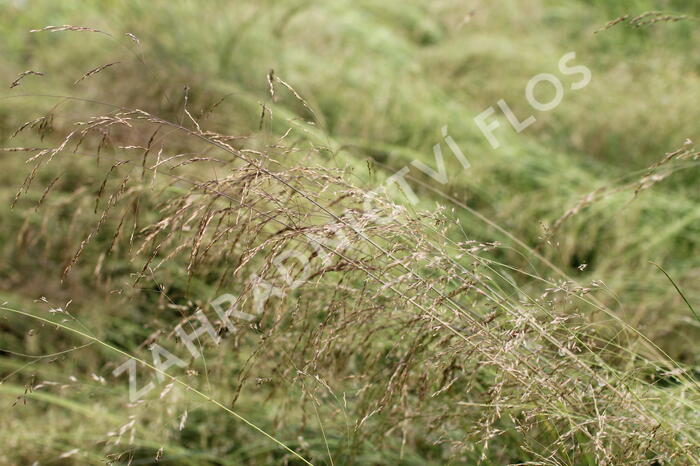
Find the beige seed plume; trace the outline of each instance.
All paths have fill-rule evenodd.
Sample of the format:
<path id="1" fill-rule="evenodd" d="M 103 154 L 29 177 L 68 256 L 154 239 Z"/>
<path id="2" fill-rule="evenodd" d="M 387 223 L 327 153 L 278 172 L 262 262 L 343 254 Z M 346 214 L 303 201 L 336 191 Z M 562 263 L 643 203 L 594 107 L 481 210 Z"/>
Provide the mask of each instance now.
<path id="1" fill-rule="evenodd" d="M 19 74 L 17 78 L 10 84 L 10 89 L 20 85 L 20 81 L 27 76 L 31 75 L 44 76 L 44 73 L 35 71 L 33 70 L 28 70 Z"/>
<path id="2" fill-rule="evenodd" d="M 68 25 L 54 26 L 50 25 L 39 29 L 34 29 L 30 30 L 30 33 L 41 32 L 59 32 L 63 31 L 82 32 L 92 32 L 99 33 L 111 36 L 111 34 L 97 29 L 86 27 Z"/>
<path id="3" fill-rule="evenodd" d="M 108 63 L 97 67 L 89 71 L 82 76 L 77 80 L 73 84 L 76 85 L 85 79 L 98 73 L 107 68 L 120 63 L 121 62 L 111 62 L 113 63 Z"/>

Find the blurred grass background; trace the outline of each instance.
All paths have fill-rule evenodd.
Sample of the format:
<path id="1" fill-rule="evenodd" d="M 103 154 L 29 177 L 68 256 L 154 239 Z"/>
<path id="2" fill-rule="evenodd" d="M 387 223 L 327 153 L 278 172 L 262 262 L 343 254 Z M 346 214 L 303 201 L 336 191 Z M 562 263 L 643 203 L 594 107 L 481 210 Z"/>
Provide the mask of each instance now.
<path id="1" fill-rule="evenodd" d="M 0 81 L 9 85 L 20 72 L 31 69 L 45 73 L 44 77 L 30 76 L 0 96 L 0 138 L 4 147 L 16 144 L 8 138 L 19 125 L 56 104 L 29 94 L 81 95 L 179 118 L 185 85 L 193 108 L 203 108 L 228 95 L 208 121 L 219 130 L 261 134 L 271 139 L 285 118 L 313 119 L 308 109 L 290 96 L 280 96 L 260 131 L 260 103 L 269 99 L 267 76 L 271 69 L 304 97 L 318 119 L 316 129 L 294 135 L 301 140 L 312 139 L 331 148 L 318 163 L 351 169 L 353 182 L 370 189 L 417 158 L 433 167 L 432 149 L 445 125 L 473 166 L 465 172 L 443 147 L 450 177 L 445 187 L 412 169 L 419 208 L 433 209 L 436 202 L 454 210 L 469 238 L 504 243 L 496 259 L 554 280 L 562 278 L 513 239 L 517 238 L 579 282 L 601 280 L 609 291 L 600 298 L 682 365 L 700 366 L 700 327 L 670 283 L 649 261 L 661 263 L 693 303 L 700 303 L 698 244 L 700 240 L 700 194 L 697 183 L 697 162 L 679 165 L 671 176 L 638 195 L 624 190 L 580 211 L 546 241 L 547 229 L 582 197 L 600 188 L 620 186 L 643 177 L 647 167 L 697 137 L 700 114 L 700 23 L 700 3 L 683 1 L 454 1 L 222 1 L 0 1 Z M 78 278 L 59 285 L 60 272 L 54 252 L 76 244 L 68 222 L 41 226 L 54 232 L 52 241 L 21 244 L 17 236 L 28 224 L 42 225 L 42 214 L 8 208 L 27 171 L 23 160 L 14 153 L 2 153 L 0 177 L 0 284 L 5 300 L 31 305 L 38 297 L 78 297 L 96 309 L 89 317 L 93 328 L 109 328 L 110 304 L 103 289 Z M 11 377 L 1 386 L 3 460 L 7 465 L 49 460 L 119 423 L 120 412 L 93 401 L 110 397 L 115 407 L 126 392 L 124 384 L 92 387 L 75 402 L 45 394 L 41 404 L 9 408 L 24 386 Z M 239 432 L 242 428 L 227 422 L 210 426 L 204 408 L 187 422 L 194 427 L 172 437 L 167 445 L 173 464 L 231 464 L 263 458 L 271 445 Z M 560 56 L 572 51 L 594 74 L 590 85 L 579 91 L 567 90 L 562 105 L 547 113 L 533 111 L 523 96 L 527 81 L 537 73 L 555 73 Z M 472 119 L 503 98 L 521 118 L 534 113 L 538 122 L 518 135 L 499 112 L 501 148 L 493 150 Z M 593 34 L 609 21 L 625 14 L 637 15 L 649 10 L 690 17 L 686 20 L 635 28 L 624 24 Z M 62 369 L 43 364 L 42 378 L 86 375 L 99 366 L 100 356 L 73 356 L 62 362 Z M 30 29 L 65 24 L 94 27 L 113 35 L 29 33 Z M 75 160 L 70 167 L 75 178 L 60 188 L 69 218 L 72 191 L 93 169 Z M 0 324 L 14 328 L 0 336 L 1 347 L 34 344 L 12 320 Z M 406 464 L 436 461 L 429 445 L 415 445 L 401 460 Z M 124 339 L 135 346 L 150 333 L 127 320 L 119 325 Z M 395 454 L 368 449 L 358 464 L 394 464 Z M 174 416 L 166 406 L 153 408 L 151 424 L 165 430 Z M 74 86 L 81 73 L 116 60 L 121 63 Z M 146 424 L 141 435 L 155 451 L 162 445 Z M 2 357 L 2 377 L 17 369 L 14 359 Z M 305 439 L 322 452 L 322 441 L 313 429 Z M 473 210 L 503 228 L 509 236 L 473 214 Z M 261 400 L 242 407 L 253 415 Z M 52 343 L 36 343 L 34 350 L 53 348 Z M 520 286 L 535 289 L 525 278 Z M 99 461 L 98 456 L 75 461 Z M 123 34 L 133 33 L 139 44 Z"/>

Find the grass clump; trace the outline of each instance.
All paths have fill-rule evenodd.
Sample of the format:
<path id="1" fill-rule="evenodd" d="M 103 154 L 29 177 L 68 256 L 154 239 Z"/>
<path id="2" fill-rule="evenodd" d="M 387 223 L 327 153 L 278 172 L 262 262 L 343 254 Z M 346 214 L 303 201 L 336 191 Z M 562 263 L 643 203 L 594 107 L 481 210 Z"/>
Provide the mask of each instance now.
<path id="1" fill-rule="evenodd" d="M 215 2 L 208 9 L 182 1 L 163 6 L 124 1 L 91 6 L 73 1 L 3 5 L 3 34 L 8 38 L 0 72 L 10 88 L 0 101 L 0 135 L 3 141 L 2 227 L 0 397 L 8 413 L 0 463 L 224 464 L 695 464 L 700 456 L 698 412 L 698 325 L 686 308 L 696 302 L 697 193 L 691 173 L 697 168 L 692 99 L 700 90 L 694 62 L 682 52 L 698 35 L 691 8 L 639 16 L 657 7 L 642 1 L 637 14 L 593 35 L 617 14 L 618 4 L 573 2 L 565 7 L 535 0 L 505 8 L 479 2 L 469 8 L 442 2 L 237 3 Z M 492 150 L 471 119 L 503 97 L 519 116 L 529 111 L 521 94 L 530 76 L 555 68 L 559 56 L 573 48 L 594 73 L 592 84 L 522 134 L 503 132 L 501 149 Z M 406 177 L 419 201 L 413 205 L 401 191 L 382 189 L 389 177 L 416 159 L 434 167 L 433 148 L 445 126 L 472 163 L 468 171 L 446 158 L 449 180 L 443 185 L 413 167 Z M 128 356 L 134 358 L 138 387 L 155 386 L 141 400 L 130 400 L 128 375 L 112 376 Z M 233 330 L 211 304 L 223 295 L 233 295 L 238 317 Z M 202 330 L 190 349 L 181 335 L 200 329 L 199 310 L 211 322 L 217 339 Z M 154 357 L 154 344 L 173 358 L 167 370 Z"/>

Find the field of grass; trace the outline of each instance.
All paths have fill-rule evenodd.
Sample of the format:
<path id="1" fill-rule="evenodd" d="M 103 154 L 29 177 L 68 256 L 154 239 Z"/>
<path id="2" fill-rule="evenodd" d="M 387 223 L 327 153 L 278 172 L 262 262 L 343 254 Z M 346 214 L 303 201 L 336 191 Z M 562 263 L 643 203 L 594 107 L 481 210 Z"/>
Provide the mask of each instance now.
<path id="1" fill-rule="evenodd" d="M 259 464 L 531 464 L 556 465 L 699 464 L 700 460 L 700 193 L 698 187 L 700 111 L 700 3 L 676 0 L 552 0 L 452 1 L 386 0 L 274 1 L 0 0 L 0 275 L 0 464 L 145 464 L 210 465 Z M 562 82 L 562 102 L 547 112 L 534 109 L 525 94 L 532 78 L 546 72 Z M 568 66 L 586 66 L 591 80 L 584 87 L 581 72 L 562 73 L 561 58 L 574 51 Z M 519 133 L 501 109 L 504 101 L 521 123 L 531 114 L 536 120 Z M 500 145 L 495 149 L 474 119 L 493 108 L 486 121 Z M 556 92 L 544 82 L 534 89 L 537 100 L 547 103 Z"/>

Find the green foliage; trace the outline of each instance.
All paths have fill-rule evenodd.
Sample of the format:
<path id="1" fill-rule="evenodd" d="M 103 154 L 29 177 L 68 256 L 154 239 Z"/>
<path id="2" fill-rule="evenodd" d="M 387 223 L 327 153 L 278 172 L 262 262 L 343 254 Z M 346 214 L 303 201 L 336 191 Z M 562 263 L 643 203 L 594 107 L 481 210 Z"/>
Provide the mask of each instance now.
<path id="1" fill-rule="evenodd" d="M 700 39 L 699 6 L 685 1 L 405 1 L 120 1 L 0 2 L 0 82 L 11 83 L 25 70 L 40 71 L 0 94 L 0 146 L 49 149 L 70 142 L 52 161 L 25 162 L 38 151 L 0 151 L 0 283 L 6 307 L 51 319 L 59 325 L 0 310 L 0 401 L 5 405 L 2 464 L 148 462 L 162 455 L 165 464 L 296 464 L 300 460 L 226 411 L 233 410 L 315 464 L 499 464 L 525 462 L 556 464 L 693 463 L 700 446 L 697 418 L 700 328 L 684 304 L 700 302 L 698 287 L 700 218 L 695 141 L 700 113 L 700 55 L 692 53 Z M 273 257 L 282 250 L 310 252 L 304 234 L 342 226 L 342 210 L 360 211 L 364 196 L 416 159 L 434 168 L 433 145 L 441 143 L 450 180 L 444 186 L 413 167 L 407 178 L 420 201 L 413 207 L 400 192 L 389 191 L 389 199 L 405 208 L 394 225 L 369 228 L 365 238 L 353 237 L 353 253 L 324 269 L 314 255 L 314 280 L 271 302 L 259 323 L 204 349 L 205 359 L 187 358 L 187 370 L 174 375 L 188 386 L 165 391 L 166 381 L 141 404 L 129 405 L 126 379 L 111 377 L 123 351 L 151 363 L 146 341 L 182 350 L 172 333 L 175 326 L 222 293 L 243 295 L 243 309 L 252 312 L 251 273 L 274 277 Z M 570 51 L 594 73 L 590 86 L 571 92 L 571 77 L 560 76 L 567 92 L 561 105 L 547 113 L 532 110 L 523 93 L 529 80 L 538 73 L 558 73 L 559 57 Z M 522 120 L 532 113 L 538 122 L 517 134 L 497 109 L 499 148 L 493 150 L 472 119 L 502 98 Z M 79 144 L 67 135 L 92 117 L 117 118 L 130 124 L 110 120 Z M 649 11 L 687 18 L 635 27 L 630 20 Z M 465 171 L 444 144 L 444 125 L 472 164 Z M 51 25 L 85 26 L 109 33 L 29 31 Z M 215 135 L 196 132 L 194 120 L 204 129 L 234 136 L 223 151 Z M 39 123 L 11 137 L 21 123 L 46 116 L 42 131 Z M 605 24 L 625 14 L 631 18 L 603 31 Z M 649 262 L 661 263 L 673 286 Z M 154 375 L 141 367 L 139 385 Z M 150 170 L 167 156 L 183 157 Z M 471 322 L 466 309 L 489 321 Z M 278 220 L 270 222 L 243 200 Z M 87 341 L 61 326 L 93 336 Z M 149 238 L 163 220 L 169 227 Z"/>

